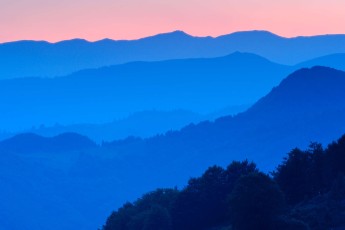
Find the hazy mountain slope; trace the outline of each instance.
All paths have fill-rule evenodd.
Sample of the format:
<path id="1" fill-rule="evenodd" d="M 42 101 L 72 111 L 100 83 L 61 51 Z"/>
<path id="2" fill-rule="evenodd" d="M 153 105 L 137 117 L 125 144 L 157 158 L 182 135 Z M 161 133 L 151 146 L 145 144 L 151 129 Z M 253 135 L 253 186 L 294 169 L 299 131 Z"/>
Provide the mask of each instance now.
<path id="1" fill-rule="evenodd" d="M 56 43 L 50 43 L 42 41 L 20 41 L 0 44 L 0 79 L 33 76 L 52 76 L 63 75 L 86 68 L 95 68 L 109 65 L 120 64 L 135 61 L 158 61 L 172 59 L 211 57 L 216 57 L 223 56 L 236 51 L 254 53 L 269 59 L 275 62 L 286 64 L 294 64 L 317 57 L 335 53 L 340 53 L 345 52 L 345 35 L 327 35 L 307 37 L 283 38 L 269 32 L 263 31 L 257 31 L 239 32 L 214 38 L 210 37 L 193 37 L 181 31 L 176 31 L 171 33 L 162 34 L 137 40 L 129 41 L 116 41 L 108 39 L 95 42 L 90 42 L 80 39 L 69 40 Z"/>
<path id="2" fill-rule="evenodd" d="M 31 129 L 30 132 L 44 136 L 55 136 L 61 133 L 70 132 L 72 131 L 86 136 L 99 143 L 103 141 L 109 141 L 117 139 L 123 139 L 129 136 L 144 137 L 150 137 L 171 130 L 177 130 L 191 123 L 197 123 L 206 118 L 206 116 L 183 110 L 167 111 L 156 111 L 146 111 L 135 113 L 126 118 L 113 121 L 114 122 L 99 124 L 79 124 L 66 126 L 62 125 L 57 125 L 49 127 L 42 127 Z"/>
<path id="3" fill-rule="evenodd" d="M 182 109 L 205 114 L 229 106 L 247 104 L 251 104 L 265 94 L 291 71 L 291 67 L 276 64 L 253 54 L 239 53 L 234 54 L 219 58 L 175 60 L 160 62 L 138 62 L 97 69 L 84 70 L 65 77 L 51 79 L 31 78 L 17 79 L 0 81 L 0 112 L 2 116 L 0 125 L 4 131 L 21 130 L 40 125 L 52 126 L 56 123 L 67 125 L 85 123 L 104 123 L 123 117 L 136 112 L 155 109 L 167 111 L 171 110 Z"/>
<path id="4" fill-rule="evenodd" d="M 34 133 L 43 136 L 50 137 L 58 135 L 62 133 L 71 132 L 78 133 L 87 136 L 98 143 L 105 141 L 110 141 L 118 139 L 123 139 L 132 136 L 146 138 L 167 132 L 173 130 L 178 130 L 191 123 L 195 124 L 205 120 L 213 120 L 221 116 L 230 115 L 234 115 L 247 109 L 250 105 L 244 106 L 230 106 L 218 111 L 216 111 L 210 114 L 203 115 L 184 110 L 164 111 L 160 111 L 154 110 L 135 113 L 124 119 L 119 119 L 109 123 L 95 124 L 90 124 L 60 125 L 58 124 L 50 127 L 42 126 L 28 130 L 25 132 Z M 14 133 L 4 133 L 0 138 L 2 140 L 15 135 Z"/>

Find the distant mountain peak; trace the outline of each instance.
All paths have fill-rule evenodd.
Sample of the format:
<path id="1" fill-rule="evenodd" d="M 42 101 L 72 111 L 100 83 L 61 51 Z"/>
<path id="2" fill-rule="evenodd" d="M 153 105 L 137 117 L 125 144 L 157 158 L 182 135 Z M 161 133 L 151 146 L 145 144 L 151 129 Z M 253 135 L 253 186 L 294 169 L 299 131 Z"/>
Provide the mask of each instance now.
<path id="1" fill-rule="evenodd" d="M 269 31 L 263 30 L 251 30 L 247 31 L 241 31 L 235 32 L 228 34 L 219 36 L 218 38 L 235 37 L 248 37 L 255 38 L 259 37 L 266 38 L 286 38 L 281 36 L 280 36 Z"/>
<path id="2" fill-rule="evenodd" d="M 269 31 L 265 30 L 248 30 L 246 31 L 238 31 L 231 34 L 242 34 L 240 33 L 245 34 L 247 33 L 252 34 L 261 34 L 270 35 L 279 36 Z"/>
<path id="3" fill-rule="evenodd" d="M 298 70 L 291 74 L 286 78 L 266 96 L 261 99 L 252 107 L 247 111 L 250 113 L 254 112 L 255 113 L 259 111 L 263 114 L 268 114 L 264 111 L 270 111 L 271 114 L 280 114 L 285 112 L 283 111 L 289 111 L 289 113 L 298 113 L 300 110 L 305 112 L 309 110 L 315 112 L 315 108 L 321 107 L 324 108 L 336 108 L 340 109 L 344 107 L 342 99 L 344 95 L 345 79 L 345 72 L 328 67 L 319 66 L 315 66 L 311 68 L 305 68 Z"/>
<path id="4" fill-rule="evenodd" d="M 190 35 L 185 32 L 181 30 L 176 30 L 171 32 L 170 33 L 170 34 L 183 35 L 188 36 L 192 36 Z"/>
<path id="5" fill-rule="evenodd" d="M 75 38 L 73 39 L 65 40 L 54 43 L 51 44 L 56 44 L 71 43 L 77 44 L 82 43 L 91 43 L 91 42 L 85 39 L 79 38 Z"/>
<path id="6" fill-rule="evenodd" d="M 289 81 L 301 81 L 306 79 L 310 79 L 310 80 L 314 81 L 318 80 L 316 78 L 320 79 L 324 79 L 332 82 L 332 78 L 339 76 L 339 74 L 343 75 L 345 73 L 341 71 L 330 67 L 320 66 L 314 66 L 310 68 L 303 68 L 298 70 L 291 74 L 285 79 L 281 82 L 281 85 Z"/>
<path id="7" fill-rule="evenodd" d="M 315 66 L 310 68 L 303 68 L 294 72 L 281 82 L 281 84 L 276 88 L 280 88 L 281 91 L 285 90 L 289 90 L 293 93 L 296 93 L 297 90 L 303 91 L 303 89 L 314 92 L 319 90 L 320 94 L 325 94 L 326 91 L 332 94 L 337 90 L 342 91 L 345 84 L 345 73 L 342 71 L 334 69 L 329 67 L 319 66 Z"/>
<path id="8" fill-rule="evenodd" d="M 246 62 L 255 61 L 263 61 L 269 63 L 267 62 L 273 63 L 272 61 L 268 60 L 268 59 L 258 55 L 252 53 L 236 51 L 228 55 L 219 58 L 221 58 L 226 59 L 234 61 L 248 61 Z"/>
<path id="9" fill-rule="evenodd" d="M 186 33 L 186 32 L 179 30 L 175 30 L 175 31 L 164 33 L 162 33 L 155 35 L 140 39 L 138 40 L 151 39 L 159 39 L 164 38 L 175 39 L 192 38 L 193 38 L 193 36 Z"/>
<path id="10" fill-rule="evenodd" d="M 298 67 L 307 67 L 320 66 L 325 66 L 332 67 L 339 70 L 345 71 L 345 53 L 336 53 L 328 55 L 319 57 L 306 61 L 299 64 L 298 63 Z"/>

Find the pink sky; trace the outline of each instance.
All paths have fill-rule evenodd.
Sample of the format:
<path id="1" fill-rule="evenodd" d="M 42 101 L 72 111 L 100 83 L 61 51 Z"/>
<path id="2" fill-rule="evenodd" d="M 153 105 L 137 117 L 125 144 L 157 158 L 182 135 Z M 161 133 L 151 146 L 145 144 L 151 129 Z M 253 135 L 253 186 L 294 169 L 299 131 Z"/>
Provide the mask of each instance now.
<path id="1" fill-rule="evenodd" d="M 198 36 L 216 36 L 237 31 L 252 30 L 268 30 L 279 35 L 289 37 L 301 35 L 332 34 L 345 34 L 345 0 L 201 0 L 73 0 L 0 0 L 0 42 L 19 40 L 47 40 L 52 42 L 74 38 L 84 38 L 92 41 L 105 38 L 120 39 L 133 39 L 175 30 L 182 30 L 190 34 Z"/>

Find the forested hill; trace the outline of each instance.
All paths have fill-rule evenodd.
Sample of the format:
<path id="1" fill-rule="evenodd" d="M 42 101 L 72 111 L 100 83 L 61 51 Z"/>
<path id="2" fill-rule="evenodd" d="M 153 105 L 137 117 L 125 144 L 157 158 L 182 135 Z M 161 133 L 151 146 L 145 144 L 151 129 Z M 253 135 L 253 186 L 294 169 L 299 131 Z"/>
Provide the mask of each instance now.
<path id="1" fill-rule="evenodd" d="M 215 230 L 250 230 L 254 229 L 277 230 L 304 230 L 345 229 L 345 135 L 336 142 L 332 142 L 325 150 L 320 144 L 314 143 L 307 150 L 293 149 L 271 175 L 260 172 L 254 163 L 234 161 L 225 168 L 214 166 L 207 169 L 202 176 L 190 179 L 186 187 L 180 190 L 176 189 L 158 189 L 144 195 L 133 203 L 127 203 L 111 214 L 102 230 Z"/>

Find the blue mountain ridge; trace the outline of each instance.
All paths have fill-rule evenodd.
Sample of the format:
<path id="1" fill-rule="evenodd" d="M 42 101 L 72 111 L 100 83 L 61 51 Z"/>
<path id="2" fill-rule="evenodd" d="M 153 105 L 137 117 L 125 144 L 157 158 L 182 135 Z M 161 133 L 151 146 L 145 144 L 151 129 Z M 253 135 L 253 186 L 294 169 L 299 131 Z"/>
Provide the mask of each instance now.
<path id="1" fill-rule="evenodd" d="M 52 43 L 44 41 L 19 41 L 0 44 L 0 79 L 37 76 L 42 77 L 50 77 L 66 75 L 76 71 L 88 68 L 97 68 L 109 65 L 121 64 L 136 61 L 158 61 L 174 59 L 197 58 L 209 58 L 223 56 L 237 51 L 257 54 L 274 62 L 292 65 L 318 57 L 335 53 L 345 53 L 345 35 L 325 35 L 305 37 L 284 38 L 266 31 L 249 31 L 239 32 L 217 37 L 195 37 L 187 34 L 182 31 L 167 33 L 136 40 L 117 40 L 106 39 L 94 42 L 90 42 L 82 39 L 76 39 Z"/>
<path id="2" fill-rule="evenodd" d="M 1 130 L 14 131 L 22 130 L 41 125 L 52 126 L 57 123 L 66 125 L 81 124 L 96 124 L 109 122 L 129 115 L 139 111 L 152 110 L 170 111 L 182 109 L 196 113 L 207 114 L 231 106 L 251 104 L 265 94 L 293 69 L 292 67 L 276 64 L 256 55 L 238 52 L 224 57 L 214 58 L 175 60 L 156 62 L 135 62 L 122 65 L 118 65 L 95 69 L 83 70 L 67 76 L 49 79 L 45 78 L 25 78 L 0 81 L 0 112 L 2 116 L 0 123 Z"/>

